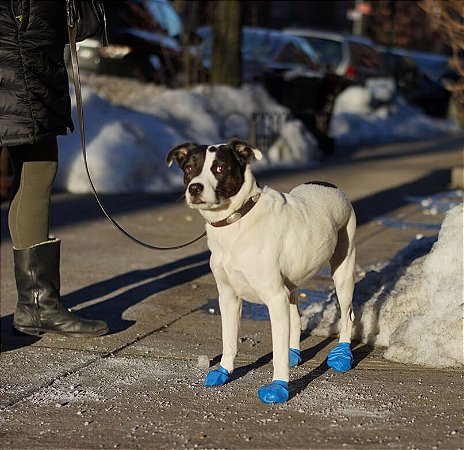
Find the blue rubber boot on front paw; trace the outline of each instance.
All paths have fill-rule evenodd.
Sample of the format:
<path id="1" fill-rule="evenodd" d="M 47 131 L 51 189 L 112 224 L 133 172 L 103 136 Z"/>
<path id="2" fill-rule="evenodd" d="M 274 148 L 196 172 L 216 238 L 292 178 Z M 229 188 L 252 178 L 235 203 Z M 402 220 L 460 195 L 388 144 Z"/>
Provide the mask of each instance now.
<path id="1" fill-rule="evenodd" d="M 294 348 L 290 348 L 289 353 L 289 366 L 291 367 L 295 367 L 302 363 L 301 353 L 301 350 L 299 349 Z"/>
<path id="2" fill-rule="evenodd" d="M 288 382 L 283 381 L 279 380 L 274 380 L 271 384 L 265 385 L 260 387 L 258 391 L 258 396 L 260 400 L 264 403 L 270 404 L 275 403 L 283 403 L 287 401 L 289 397 Z"/>
<path id="3" fill-rule="evenodd" d="M 225 384 L 229 381 L 230 377 L 229 371 L 221 366 L 217 368 L 210 371 L 206 377 L 204 384 L 205 387 L 221 386 Z"/>
<path id="4" fill-rule="evenodd" d="M 337 372 L 344 372 L 349 371 L 352 367 L 353 361 L 353 357 L 352 353 L 350 349 L 350 343 L 342 342 L 337 345 L 334 349 L 330 351 L 327 358 L 327 365 Z"/>

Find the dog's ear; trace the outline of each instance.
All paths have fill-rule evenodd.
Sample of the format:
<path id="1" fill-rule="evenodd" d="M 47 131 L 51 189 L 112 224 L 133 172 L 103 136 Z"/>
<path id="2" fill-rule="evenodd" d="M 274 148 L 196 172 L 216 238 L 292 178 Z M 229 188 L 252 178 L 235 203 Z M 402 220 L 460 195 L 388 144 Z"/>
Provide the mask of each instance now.
<path id="1" fill-rule="evenodd" d="M 229 144 L 234 150 L 238 155 L 240 159 L 249 164 L 253 159 L 261 160 L 263 156 L 261 151 L 257 149 L 252 147 L 249 143 L 236 139 L 232 139 Z"/>
<path id="2" fill-rule="evenodd" d="M 175 160 L 179 167 L 181 167 L 186 158 L 189 151 L 198 146 L 196 143 L 190 142 L 186 142 L 179 145 L 170 150 L 165 161 L 169 168 Z"/>

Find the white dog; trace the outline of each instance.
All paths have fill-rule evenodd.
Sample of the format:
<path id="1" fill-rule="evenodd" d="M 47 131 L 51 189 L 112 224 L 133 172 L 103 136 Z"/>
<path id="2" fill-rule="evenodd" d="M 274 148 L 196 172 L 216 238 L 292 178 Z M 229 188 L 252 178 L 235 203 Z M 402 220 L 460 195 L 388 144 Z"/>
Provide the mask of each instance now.
<path id="1" fill-rule="evenodd" d="M 329 353 L 328 365 L 337 371 L 348 371 L 353 363 L 350 347 L 353 318 L 352 299 L 354 284 L 355 250 L 354 244 L 356 220 L 352 206 L 343 193 L 333 185 L 321 182 L 312 182 L 295 187 L 288 195 L 266 187 L 260 190 L 248 164 L 254 159 L 261 159 L 262 153 L 245 142 L 234 140 L 226 144 L 211 145 L 181 144 L 170 151 L 166 159 L 169 166 L 175 161 L 183 171 L 188 206 L 198 210 L 208 222 L 206 226 L 208 245 L 211 251 L 210 265 L 217 284 L 222 323 L 223 352 L 219 368 L 210 371 L 205 381 L 206 387 L 225 384 L 234 368 L 241 314 L 242 299 L 267 305 L 271 321 L 274 375 L 272 383 L 261 387 L 258 392 L 259 398 L 267 404 L 288 401 L 289 367 L 300 364 L 300 319 L 295 291 L 306 280 L 316 275 L 323 266 L 330 264 L 341 311 L 339 345 Z"/>

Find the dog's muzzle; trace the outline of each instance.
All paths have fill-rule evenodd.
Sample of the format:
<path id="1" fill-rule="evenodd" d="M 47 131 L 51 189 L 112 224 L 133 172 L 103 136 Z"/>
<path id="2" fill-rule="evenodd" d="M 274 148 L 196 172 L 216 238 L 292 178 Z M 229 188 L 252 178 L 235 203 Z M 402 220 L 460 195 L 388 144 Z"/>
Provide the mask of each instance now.
<path id="1" fill-rule="evenodd" d="M 204 188 L 203 184 L 199 183 L 193 183 L 188 187 L 188 191 L 190 198 L 191 203 L 196 204 L 204 203 L 200 198 L 201 195 L 204 189 Z"/>

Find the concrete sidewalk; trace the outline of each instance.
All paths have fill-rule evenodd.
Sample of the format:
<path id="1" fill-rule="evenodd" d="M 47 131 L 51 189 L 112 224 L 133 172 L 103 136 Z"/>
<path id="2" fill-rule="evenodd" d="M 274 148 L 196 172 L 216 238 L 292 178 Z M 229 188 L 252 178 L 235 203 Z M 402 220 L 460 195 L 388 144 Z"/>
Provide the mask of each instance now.
<path id="1" fill-rule="evenodd" d="M 1 352 L 0 448 L 325 448 L 356 448 L 453 449 L 464 448 L 464 433 L 462 424 L 464 381 L 461 370 L 433 370 L 391 362 L 382 358 L 382 349 L 372 349 L 358 342 L 354 347 L 355 369 L 345 374 L 332 373 L 323 362 L 328 352 L 336 343 L 336 339 L 304 335 L 302 344 L 304 364 L 291 371 L 291 399 L 286 405 L 261 405 L 256 394 L 258 387 L 272 378 L 272 360 L 269 321 L 243 319 L 235 382 L 212 390 L 201 386 L 208 368 L 198 366 L 198 356 L 206 355 L 213 365 L 220 360 L 221 334 L 215 283 L 209 271 L 206 241 L 176 252 L 154 252 L 139 247 L 124 239 L 100 214 L 91 196 L 54 195 L 52 230 L 62 241 L 62 291 L 66 305 L 85 317 L 107 319 L 112 330 L 108 336 L 81 340 L 50 335 L 39 338 L 14 337 L 10 326 L 16 298 L 10 245 L 6 229 L 6 207 L 2 206 L 1 280 Z M 317 169 L 259 176 L 261 183 L 287 191 L 296 184 L 310 180 L 330 181 L 341 187 L 353 201 L 358 217 L 358 269 L 360 273 L 388 261 L 418 235 L 435 235 L 444 214 L 426 215 L 420 204 L 407 202 L 406 196 L 423 196 L 448 190 L 451 168 L 462 164 L 464 136 L 454 136 L 427 142 L 399 144 L 361 151 L 352 159 L 335 158 Z M 105 198 L 117 218 L 136 236 L 165 246 L 185 241 L 201 233 L 204 225 L 200 216 L 186 208 L 179 196 L 131 196 Z M 304 287 L 321 291 L 331 288 L 330 280 L 321 275 Z M 408 227 L 391 226 L 395 219 L 408 223 Z"/>

